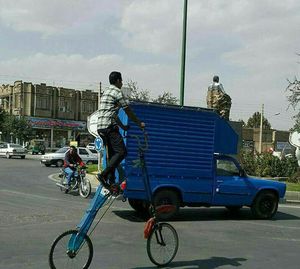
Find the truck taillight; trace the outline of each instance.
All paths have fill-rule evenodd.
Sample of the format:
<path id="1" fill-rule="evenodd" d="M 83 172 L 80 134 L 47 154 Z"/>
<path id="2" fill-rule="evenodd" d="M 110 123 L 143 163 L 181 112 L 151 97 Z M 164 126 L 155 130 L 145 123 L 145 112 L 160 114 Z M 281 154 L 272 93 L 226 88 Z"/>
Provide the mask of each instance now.
<path id="1" fill-rule="evenodd" d="M 126 180 L 124 180 L 120 185 L 121 190 L 123 190 L 123 192 L 126 188 Z"/>

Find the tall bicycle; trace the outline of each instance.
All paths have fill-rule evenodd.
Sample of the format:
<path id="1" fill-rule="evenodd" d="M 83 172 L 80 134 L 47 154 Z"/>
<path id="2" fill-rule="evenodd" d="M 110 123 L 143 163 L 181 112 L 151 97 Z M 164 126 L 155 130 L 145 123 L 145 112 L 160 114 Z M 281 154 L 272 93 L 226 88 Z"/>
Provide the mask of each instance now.
<path id="1" fill-rule="evenodd" d="M 137 140 L 138 144 L 139 165 L 142 170 L 143 179 L 146 192 L 148 200 L 150 203 L 150 219 L 146 222 L 144 230 L 144 238 L 147 239 L 147 252 L 148 256 L 152 263 L 158 266 L 165 266 L 169 264 L 175 257 L 177 253 L 178 249 L 179 242 L 178 235 L 175 229 L 171 224 L 164 222 L 159 222 L 159 215 L 163 213 L 169 213 L 176 210 L 176 207 L 173 205 L 162 205 L 155 207 L 154 205 L 153 196 L 151 188 L 145 157 L 145 152 L 148 148 L 148 138 L 146 133 L 144 131 L 144 141 L 142 142 L 140 141 L 140 137 L 135 135 L 130 135 Z"/>
<path id="2" fill-rule="evenodd" d="M 76 229 L 67 231 L 63 233 L 56 238 L 51 246 L 49 256 L 49 264 L 51 269 L 66 269 L 70 268 L 74 269 L 79 268 L 87 269 L 90 265 L 93 257 L 93 245 L 90 236 L 106 213 L 114 201 L 116 197 L 114 197 L 112 192 L 103 186 L 99 185 L 94 197 L 91 202 L 89 207 Z M 151 217 L 146 223 L 144 230 L 144 236 L 147 240 L 147 253 L 151 262 L 159 266 L 168 265 L 174 258 L 178 249 L 178 236 L 174 227 L 167 223 L 161 223 L 158 219 L 160 213 L 166 213 L 174 210 L 174 206 L 170 205 L 164 205 L 154 208 L 152 196 L 144 154 L 148 147 L 147 138 L 146 134 L 144 133 L 145 144 L 140 143 L 139 136 L 134 136 L 138 142 L 140 166 L 142 170 L 145 187 L 150 204 L 150 209 Z M 89 232 L 90 228 L 98 212 L 104 205 L 107 205 L 98 221 Z"/>

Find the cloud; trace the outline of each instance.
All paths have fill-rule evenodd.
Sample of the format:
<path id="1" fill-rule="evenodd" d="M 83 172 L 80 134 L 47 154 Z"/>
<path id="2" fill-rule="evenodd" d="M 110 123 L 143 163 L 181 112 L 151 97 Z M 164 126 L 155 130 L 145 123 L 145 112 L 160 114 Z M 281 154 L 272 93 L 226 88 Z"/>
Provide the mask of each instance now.
<path id="1" fill-rule="evenodd" d="M 122 0 L 106 1 L 88 0 L 84 1 L 58 0 L 49 1 L 43 0 L 6 1 L 0 0 L 0 23 L 16 32 L 15 37 L 19 31 L 25 32 L 29 41 L 31 32 L 36 32 L 43 36 L 51 36 L 50 40 L 55 46 L 40 42 L 38 47 L 34 42 L 26 53 L 17 52 L 22 57 L 15 59 L 6 57 L 6 61 L 0 62 L 1 73 L 15 76 L 44 78 L 50 81 L 75 82 L 79 85 L 87 85 L 92 82 L 95 88 L 100 80 L 106 85 L 108 73 L 112 70 L 120 70 L 124 75 L 124 79 L 130 79 L 137 82 L 140 88 L 149 89 L 154 97 L 164 90 L 179 96 L 180 67 L 183 1 L 165 0 Z M 299 74 L 300 68 L 298 55 L 300 40 L 298 33 L 300 1 L 296 0 L 277 1 L 263 0 L 215 0 L 213 1 L 188 1 L 188 8 L 185 105 L 206 106 L 205 101 L 207 87 L 214 74 L 219 74 L 225 89 L 233 97 L 232 115 L 237 118 L 241 116 L 245 119 L 254 113 L 264 102 L 267 112 L 276 114 L 278 108 L 284 109 L 288 106 L 284 90 L 287 85 L 287 79 Z M 291 120 L 276 120 L 280 126 L 291 127 Z M 91 46 L 84 47 L 85 39 Z M 6 44 L 14 44 L 15 40 L 11 40 Z"/>
<path id="2" fill-rule="evenodd" d="M 78 54 L 70 55 L 63 54 L 57 55 L 48 55 L 40 53 L 27 57 L 0 61 L 0 77 L 4 78 L 11 83 L 13 79 L 21 79 L 25 81 L 31 81 L 38 84 L 45 82 L 51 85 L 53 84 L 57 86 L 70 87 L 78 89 L 90 88 L 96 90 L 101 82 L 103 86 L 108 86 L 108 74 L 114 70 L 120 70 L 123 74 L 123 78 L 125 83 L 130 80 L 137 82 L 140 89 L 148 89 L 154 98 L 163 91 L 169 91 L 175 85 L 168 85 L 167 79 L 164 83 L 157 79 L 161 76 L 172 77 L 176 75 L 173 68 L 167 65 L 159 64 L 131 64 L 126 62 L 122 56 L 114 54 L 98 55 L 96 57 L 88 58 Z M 13 75 L 18 73 L 18 78 Z"/>
<path id="3" fill-rule="evenodd" d="M 99 10 L 104 16 L 107 9 L 114 6 L 113 4 L 104 4 L 103 1 L 91 0 L 67 0 L 63 1 L 59 0 L 24 0 L 20 1 L 16 0 L 12 0 L 8 1 L 4 0 L 0 0 L 0 4 L 1 8 L 0 13 L 0 21 L 7 27 L 14 29 L 16 31 L 22 31 L 37 32 L 47 36 L 62 33 L 70 28 L 95 18 Z"/>

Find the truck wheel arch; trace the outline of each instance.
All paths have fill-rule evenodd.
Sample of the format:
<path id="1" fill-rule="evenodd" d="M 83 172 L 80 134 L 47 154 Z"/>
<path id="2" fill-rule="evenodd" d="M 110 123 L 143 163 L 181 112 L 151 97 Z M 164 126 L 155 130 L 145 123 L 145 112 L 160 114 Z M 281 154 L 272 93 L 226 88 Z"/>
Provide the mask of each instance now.
<path id="1" fill-rule="evenodd" d="M 261 189 L 256 195 L 251 205 L 251 210 L 253 214 L 256 218 L 263 219 L 269 219 L 273 217 L 276 213 L 278 208 L 279 196 L 278 192 L 276 190 L 272 189 Z"/>
<path id="2" fill-rule="evenodd" d="M 177 214 L 182 203 L 182 198 L 181 193 L 177 188 L 167 187 L 163 187 L 158 189 L 153 193 L 153 201 L 155 206 L 158 205 L 170 203 L 170 204 L 175 205 L 176 209 L 176 211 L 168 213 L 164 213 L 160 215 L 160 219 L 166 220 L 171 218 Z"/>

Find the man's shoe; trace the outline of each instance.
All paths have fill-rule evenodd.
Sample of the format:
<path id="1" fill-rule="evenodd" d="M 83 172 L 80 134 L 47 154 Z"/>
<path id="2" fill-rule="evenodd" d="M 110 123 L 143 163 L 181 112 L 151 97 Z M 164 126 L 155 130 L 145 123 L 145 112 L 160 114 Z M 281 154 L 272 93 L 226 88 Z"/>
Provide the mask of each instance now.
<path id="1" fill-rule="evenodd" d="M 120 186 L 117 184 L 112 184 L 110 187 L 110 191 L 113 196 L 118 196 L 120 193 Z"/>

